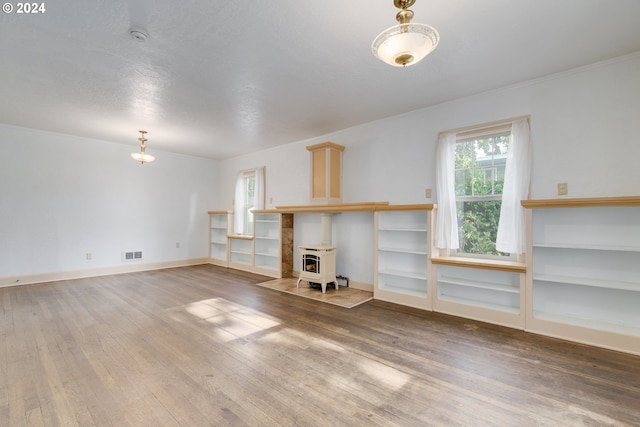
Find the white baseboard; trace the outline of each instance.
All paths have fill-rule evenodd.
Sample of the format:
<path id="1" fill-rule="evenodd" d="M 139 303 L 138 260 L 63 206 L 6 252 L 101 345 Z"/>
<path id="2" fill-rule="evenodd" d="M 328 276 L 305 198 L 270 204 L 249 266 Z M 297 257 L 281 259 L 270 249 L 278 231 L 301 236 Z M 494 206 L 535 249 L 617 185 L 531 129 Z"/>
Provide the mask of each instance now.
<path id="1" fill-rule="evenodd" d="M 88 269 L 46 273 L 7 277 L 0 277 L 0 287 L 6 287 L 58 281 L 110 275 L 163 269 L 204 264 L 209 264 L 210 258 L 196 258 L 192 259 L 157 262 L 140 264 L 130 264 Z"/>
<path id="2" fill-rule="evenodd" d="M 349 283 L 349 287 L 355 289 L 371 292 L 373 292 L 374 287 L 373 284 L 364 283 L 360 282 L 350 281 Z"/>

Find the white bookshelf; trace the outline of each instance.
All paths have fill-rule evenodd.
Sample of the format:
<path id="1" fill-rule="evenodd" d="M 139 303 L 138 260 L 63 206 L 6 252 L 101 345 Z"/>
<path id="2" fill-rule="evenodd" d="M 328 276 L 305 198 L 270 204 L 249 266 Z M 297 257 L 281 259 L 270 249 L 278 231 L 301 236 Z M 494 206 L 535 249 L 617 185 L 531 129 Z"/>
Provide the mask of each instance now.
<path id="1" fill-rule="evenodd" d="M 211 263 L 227 267 L 228 252 L 228 241 L 227 237 L 229 228 L 229 213 L 225 211 L 209 211 L 209 218 L 210 233 L 209 240 L 209 256 Z"/>
<path id="2" fill-rule="evenodd" d="M 430 215 L 433 205 L 402 205 L 379 209 L 375 213 L 374 219 L 375 229 L 375 255 L 374 298 L 424 309 L 431 309 L 428 281 L 428 259 L 431 235 L 430 230 Z"/>
<path id="3" fill-rule="evenodd" d="M 604 198 L 600 199 L 575 199 L 583 203 L 577 204 L 570 201 L 532 201 L 530 218 L 532 231 L 531 248 L 533 254 L 531 278 L 528 286 L 529 312 L 527 316 L 527 329 L 534 332 L 633 353 L 640 354 L 640 198 Z"/>
<path id="4" fill-rule="evenodd" d="M 254 213 L 254 266 L 259 270 L 267 270 L 266 272 L 279 277 L 281 266 L 281 214 L 275 213 Z"/>
<path id="5" fill-rule="evenodd" d="M 254 235 L 238 235 L 231 232 L 232 227 L 233 213 L 225 211 L 209 211 L 210 235 L 210 262 L 213 264 L 250 272 L 276 278 L 291 277 L 291 266 L 293 255 L 293 218 L 291 214 L 265 210 L 254 211 L 253 220 Z M 282 262 L 285 256 L 287 262 Z"/>
<path id="6" fill-rule="evenodd" d="M 433 303 L 434 311 L 470 318 L 520 329 L 524 329 L 525 309 L 524 291 L 526 280 L 524 271 L 506 271 L 476 264 L 462 265 L 435 265 L 437 281 L 436 286 L 436 296 Z"/>
<path id="7" fill-rule="evenodd" d="M 253 237 L 237 236 L 229 236 L 229 266 L 233 268 L 239 268 L 245 270 L 253 265 Z"/>

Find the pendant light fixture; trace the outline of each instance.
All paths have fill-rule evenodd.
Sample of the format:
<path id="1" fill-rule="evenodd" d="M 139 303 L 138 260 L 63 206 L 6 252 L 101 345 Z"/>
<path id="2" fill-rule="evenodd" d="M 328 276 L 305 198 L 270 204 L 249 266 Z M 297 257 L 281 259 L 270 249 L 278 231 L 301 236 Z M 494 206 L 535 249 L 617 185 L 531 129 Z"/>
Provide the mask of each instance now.
<path id="1" fill-rule="evenodd" d="M 140 162 L 143 164 L 146 162 L 152 162 L 156 158 L 153 156 L 145 153 L 146 146 L 145 143 L 148 140 L 144 137 L 147 131 L 141 130 L 138 132 L 142 135 L 137 139 L 141 142 L 140 148 L 140 152 L 131 153 L 131 157 L 135 160 Z"/>
<path id="2" fill-rule="evenodd" d="M 379 34 L 374 40 L 372 44 L 372 51 L 375 56 L 386 63 L 393 66 L 399 67 L 403 67 L 415 64 L 421 60 L 435 49 L 439 41 L 439 33 L 432 27 L 425 24 L 412 24 L 410 22 L 414 15 L 413 11 L 407 9 L 414 4 L 416 0 L 394 0 L 394 5 L 401 10 L 397 13 L 396 19 L 400 24 L 391 27 Z"/>

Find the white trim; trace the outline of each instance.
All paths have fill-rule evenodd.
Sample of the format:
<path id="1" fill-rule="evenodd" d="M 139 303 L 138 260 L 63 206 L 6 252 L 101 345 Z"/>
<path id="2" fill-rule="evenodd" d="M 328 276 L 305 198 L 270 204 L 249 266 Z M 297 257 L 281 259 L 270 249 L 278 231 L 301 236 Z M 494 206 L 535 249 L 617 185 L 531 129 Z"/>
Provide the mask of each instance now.
<path id="1" fill-rule="evenodd" d="M 128 273 L 147 271 L 204 264 L 208 264 L 211 260 L 207 257 L 190 259 L 158 262 L 142 264 L 131 264 L 97 268 L 56 272 L 45 273 L 17 276 L 0 277 L 0 288 L 5 287 L 17 286 L 59 281 Z"/>

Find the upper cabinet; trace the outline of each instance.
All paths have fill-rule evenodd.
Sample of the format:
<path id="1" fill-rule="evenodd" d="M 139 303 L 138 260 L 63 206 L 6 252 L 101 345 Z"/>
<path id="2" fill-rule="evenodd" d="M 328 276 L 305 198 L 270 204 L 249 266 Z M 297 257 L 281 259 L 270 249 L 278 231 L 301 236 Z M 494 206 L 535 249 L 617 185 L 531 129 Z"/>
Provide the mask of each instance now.
<path id="1" fill-rule="evenodd" d="M 340 203 L 342 200 L 342 153 L 346 147 L 330 142 L 327 142 L 306 147 L 311 155 L 311 204 L 329 204 Z"/>

